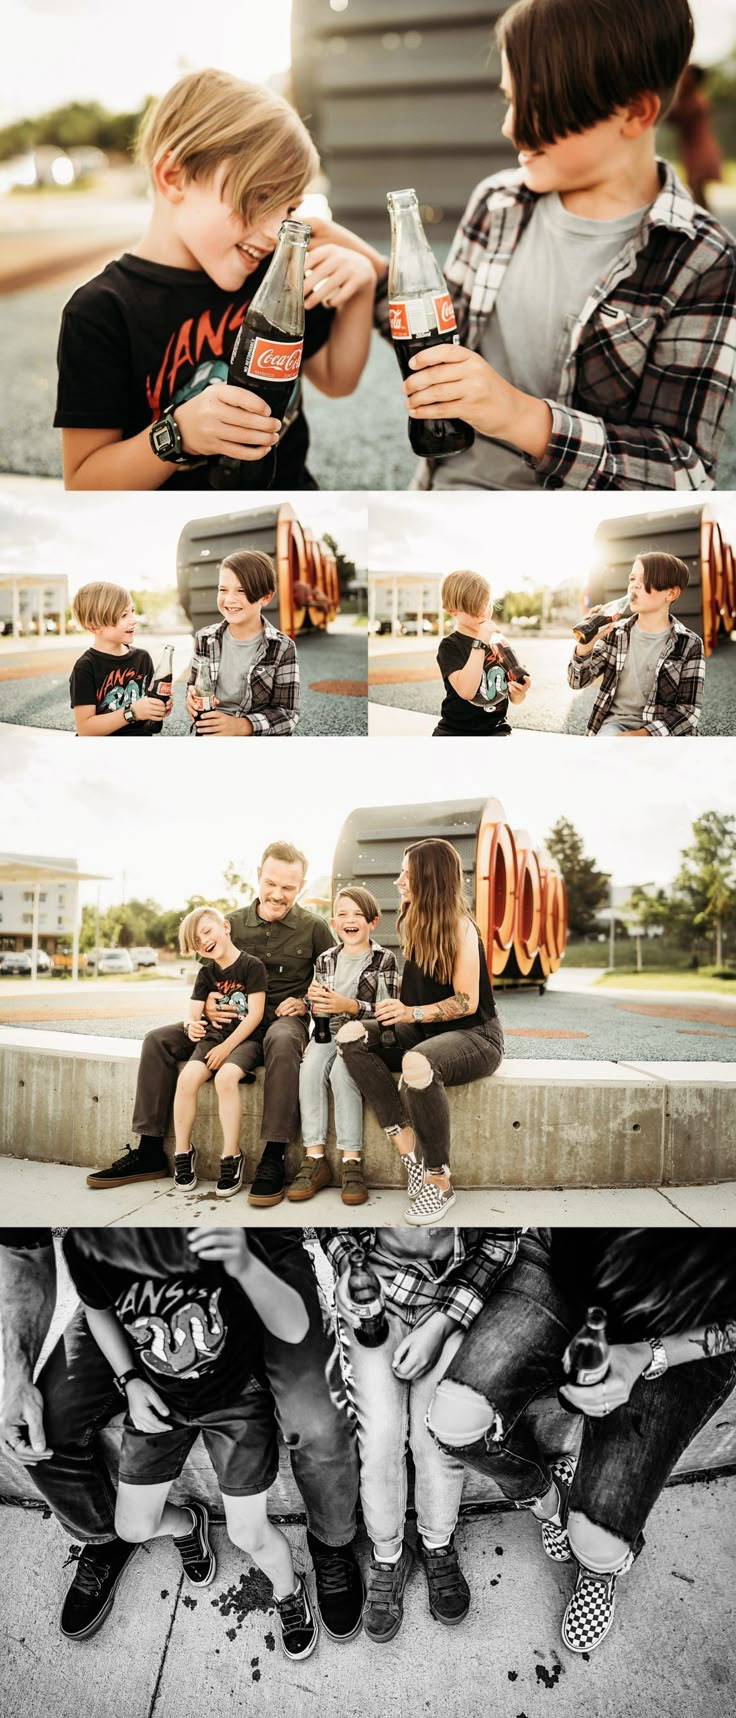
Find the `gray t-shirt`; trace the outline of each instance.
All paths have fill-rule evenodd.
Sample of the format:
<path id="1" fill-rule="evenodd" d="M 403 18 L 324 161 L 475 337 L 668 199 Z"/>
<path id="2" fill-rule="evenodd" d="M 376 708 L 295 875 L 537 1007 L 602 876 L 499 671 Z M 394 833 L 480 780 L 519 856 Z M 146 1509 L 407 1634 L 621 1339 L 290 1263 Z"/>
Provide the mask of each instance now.
<path id="1" fill-rule="evenodd" d="M 656 667 L 671 630 L 670 626 L 655 633 L 644 632 L 637 623 L 631 628 L 627 653 L 618 681 L 613 701 L 607 715 L 618 719 L 641 718 L 643 708 L 650 698 L 654 683 Z"/>
<path id="2" fill-rule="evenodd" d="M 340 995 L 352 998 L 357 997 L 357 988 L 361 973 L 370 960 L 373 952 L 371 948 L 364 954 L 353 955 L 343 947 L 338 954 L 335 969 L 333 989 Z M 330 1026 L 333 1036 L 345 1022 L 346 1015 L 335 1015 L 330 1017 Z"/>
<path id="3" fill-rule="evenodd" d="M 243 700 L 246 681 L 256 656 L 262 647 L 263 637 L 262 629 L 255 638 L 244 640 L 234 639 L 228 628 L 223 635 L 216 690 L 218 708 L 227 714 L 237 714 Z"/>
<path id="4" fill-rule="evenodd" d="M 485 325 L 478 350 L 494 370 L 518 389 L 538 399 L 556 399 L 573 327 L 594 287 L 605 278 L 627 240 L 639 229 L 645 210 L 636 210 L 610 221 L 593 220 L 568 213 L 556 192 L 540 198 L 507 268 L 494 308 Z M 476 433 L 474 445 L 466 452 L 438 461 L 433 473 L 433 488 L 537 489 L 535 473 L 522 454 L 507 445 Z"/>

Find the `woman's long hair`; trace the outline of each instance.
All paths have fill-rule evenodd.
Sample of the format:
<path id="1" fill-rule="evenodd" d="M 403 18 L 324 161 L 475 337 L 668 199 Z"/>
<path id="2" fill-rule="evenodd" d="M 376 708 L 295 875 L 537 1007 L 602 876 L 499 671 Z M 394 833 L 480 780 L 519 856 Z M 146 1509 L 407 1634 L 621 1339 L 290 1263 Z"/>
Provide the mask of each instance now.
<path id="1" fill-rule="evenodd" d="M 406 848 L 407 869 L 411 894 L 408 902 L 402 904 L 398 917 L 398 929 L 404 955 L 419 965 L 427 975 L 443 985 L 451 983 L 458 953 L 461 926 L 464 920 L 474 921 L 465 899 L 462 865 L 456 849 L 448 842 L 439 838 L 427 838 Z"/>
<path id="2" fill-rule="evenodd" d="M 676 1231 L 626 1230 L 611 1238 L 595 1275 L 603 1303 L 624 1325 L 645 1323 L 650 1332 L 675 1333 L 700 1326 L 710 1319 L 736 1318 L 736 1248 L 731 1231 L 710 1231 L 698 1237 Z"/>

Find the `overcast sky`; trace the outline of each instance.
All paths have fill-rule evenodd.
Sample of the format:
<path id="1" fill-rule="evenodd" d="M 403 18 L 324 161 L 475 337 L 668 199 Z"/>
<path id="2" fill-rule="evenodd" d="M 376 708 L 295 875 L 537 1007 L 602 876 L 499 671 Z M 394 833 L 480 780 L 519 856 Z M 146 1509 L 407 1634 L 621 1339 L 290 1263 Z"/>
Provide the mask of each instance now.
<path id="1" fill-rule="evenodd" d="M 584 584 L 593 560 L 593 535 L 599 523 L 612 517 L 649 513 L 693 505 L 693 496 L 577 493 L 571 507 L 569 494 L 542 491 L 538 495 L 461 493 L 446 495 L 438 493 L 371 495 L 370 503 L 369 569 L 394 571 L 419 570 L 441 574 L 463 567 L 486 573 L 496 595 L 508 589 L 556 587 L 569 578 Z M 736 497 L 720 493 L 713 504 L 730 542 L 736 543 Z"/>
<path id="2" fill-rule="evenodd" d="M 176 0 L 171 4 L 151 5 L 149 0 L 127 0 L 122 10 L 106 0 L 5 0 L 3 31 L 5 80 L 0 103 L 0 124 L 18 116 L 32 115 L 74 99 L 95 99 L 113 111 L 137 107 L 146 94 L 160 94 L 184 71 L 212 64 L 254 81 L 265 80 L 286 70 L 290 56 L 290 0 L 221 0 L 210 10 L 198 0 Z M 697 27 L 696 56 L 709 65 L 728 55 L 736 41 L 736 0 L 690 0 Z"/>
<path id="3" fill-rule="evenodd" d="M 137 588 L 165 588 L 176 585 L 176 551 L 179 534 L 189 519 L 225 513 L 227 504 L 219 494 L 75 494 L 41 485 L 21 484 L 17 489 L 9 487 L 0 493 L 0 570 L 67 574 L 71 593 L 90 579 L 101 578 Z M 242 509 L 290 501 L 297 517 L 319 537 L 326 531 L 335 538 L 341 550 L 360 565 L 366 564 L 366 501 L 360 495 L 302 492 L 293 497 L 279 491 L 243 497 Z"/>
<path id="4" fill-rule="evenodd" d="M 709 808 L 729 812 L 736 803 L 734 744 L 726 739 L 643 747 L 519 732 L 496 748 L 478 740 L 438 750 L 427 740 L 361 742 L 324 739 L 245 749 L 232 739 L 208 748 L 195 740 L 159 741 L 153 748 L 92 746 L 68 736 L 17 728 L 0 758 L 0 786 L 6 851 L 77 857 L 82 869 L 110 874 L 102 903 L 120 900 L 123 871 L 127 896 L 148 896 L 175 908 L 194 892 L 215 898 L 223 892 L 223 868 L 230 860 L 249 873 L 269 839 L 291 839 L 310 856 L 312 878 L 330 872 L 336 839 L 347 813 L 362 805 L 434 804 L 455 798 L 499 799 L 512 829 L 527 828 L 535 845 L 542 844 L 552 824 L 564 814 L 583 835 L 586 849 L 618 885 L 670 883 L 694 818 Z M 94 887 L 88 886 L 83 898 L 94 899 Z"/>

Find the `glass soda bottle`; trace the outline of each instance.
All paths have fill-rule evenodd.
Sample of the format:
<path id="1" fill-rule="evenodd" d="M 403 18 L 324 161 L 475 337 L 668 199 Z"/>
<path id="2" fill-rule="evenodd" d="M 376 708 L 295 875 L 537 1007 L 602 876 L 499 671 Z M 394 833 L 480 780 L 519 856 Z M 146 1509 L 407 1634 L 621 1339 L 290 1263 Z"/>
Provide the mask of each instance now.
<path id="1" fill-rule="evenodd" d="M 325 1044 L 331 1042 L 331 1035 L 329 1011 L 318 1010 L 314 1007 L 313 1011 L 314 1023 L 314 1038 L 317 1043 Z M 332 989 L 333 987 L 327 975 L 322 975 L 320 981 L 327 989 Z"/>
<path id="2" fill-rule="evenodd" d="M 169 644 L 164 647 L 161 655 L 154 669 L 150 685 L 147 692 L 147 696 L 159 698 L 163 703 L 171 697 L 173 684 L 173 661 L 174 647 Z M 161 732 L 163 721 L 151 721 L 150 726 L 150 733 L 156 733 Z"/>
<path id="3" fill-rule="evenodd" d="M 392 1048 L 397 1046 L 398 1042 L 395 1026 L 384 1022 L 380 1027 L 380 1043 L 385 1048 Z M 390 994 L 384 977 L 380 972 L 377 979 L 376 994 L 376 1005 L 388 999 Z"/>
<path id="4" fill-rule="evenodd" d="M 302 360 L 305 322 L 304 297 L 304 276 L 306 252 L 311 232 L 309 224 L 290 219 L 281 223 L 273 259 L 247 310 L 235 342 L 228 371 L 228 384 L 245 388 L 268 403 L 272 417 L 283 422 L 297 394 Z M 217 458 L 210 466 L 210 485 L 214 488 L 270 487 L 275 471 L 275 450 L 271 450 L 263 459 L 252 463 L 225 457 Z"/>
<path id="5" fill-rule="evenodd" d="M 622 619 L 630 616 L 632 612 L 628 596 L 606 603 L 594 612 L 587 615 L 573 627 L 573 635 L 579 643 L 588 644 L 594 639 L 598 632 L 612 620 Z"/>
<path id="6" fill-rule="evenodd" d="M 443 274 L 424 232 L 415 190 L 408 189 L 387 194 L 387 201 L 391 220 L 392 240 L 388 282 L 390 329 L 401 373 L 405 380 L 410 375 L 409 362 L 416 353 L 436 344 L 459 344 L 454 310 Z M 409 438 L 413 451 L 418 455 L 434 459 L 465 451 L 474 444 L 474 430 L 459 419 L 409 419 Z"/>
<path id="7" fill-rule="evenodd" d="M 606 1330 L 606 1313 L 601 1307 L 590 1307 L 587 1312 L 585 1323 L 571 1340 L 563 1356 L 563 1367 L 568 1382 L 582 1388 L 592 1387 L 604 1381 L 610 1366 L 610 1353 Z"/>
<path id="8" fill-rule="evenodd" d="M 349 1319 L 357 1340 L 362 1346 L 372 1348 L 382 1345 L 388 1337 L 388 1326 L 382 1289 L 377 1274 L 369 1263 L 366 1248 L 356 1247 L 352 1253 L 348 1269 L 347 1292 L 350 1305 Z"/>
<path id="9" fill-rule="evenodd" d="M 521 663 L 515 652 L 503 636 L 493 635 L 492 644 L 500 661 L 506 672 L 508 679 L 519 683 L 528 676 L 528 671 Z"/>
<path id="10" fill-rule="evenodd" d="M 197 701 L 198 715 L 210 711 L 214 708 L 215 690 L 211 670 L 208 660 L 204 658 L 199 659 L 194 685 Z"/>

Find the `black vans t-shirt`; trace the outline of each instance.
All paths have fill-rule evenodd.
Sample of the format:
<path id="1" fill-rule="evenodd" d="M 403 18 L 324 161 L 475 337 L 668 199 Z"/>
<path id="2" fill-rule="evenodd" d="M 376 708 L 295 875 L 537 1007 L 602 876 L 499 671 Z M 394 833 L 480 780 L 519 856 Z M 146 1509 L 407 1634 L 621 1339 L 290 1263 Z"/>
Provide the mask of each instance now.
<path id="1" fill-rule="evenodd" d="M 483 943 L 479 935 L 478 940 L 480 962 L 479 971 L 479 996 L 478 1007 L 473 1013 L 441 1022 L 434 1021 L 417 1027 L 423 1038 L 435 1035 L 440 1031 L 463 1030 L 479 1027 L 496 1017 L 497 1012 Z M 441 983 L 410 958 L 405 964 L 401 978 L 400 999 L 409 1007 L 426 1005 L 450 998 L 454 993 L 453 983 Z"/>
<path id="2" fill-rule="evenodd" d="M 480 685 L 472 701 L 461 698 L 451 685 L 449 677 L 465 668 L 475 642 L 470 636 L 455 632 L 441 641 L 437 654 L 437 660 L 444 682 L 446 694 L 441 707 L 441 721 L 459 734 L 480 735 L 510 732 L 505 721 L 508 712 L 507 677 L 503 666 L 496 661 L 490 648 L 486 653 Z"/>
<path id="3" fill-rule="evenodd" d="M 109 654 L 91 646 L 78 658 L 71 672 L 69 683 L 71 707 L 94 706 L 96 716 L 121 711 L 145 696 L 153 675 L 153 663 L 148 651 L 134 647 L 127 654 L 119 655 Z M 111 737 L 126 735 L 148 735 L 159 731 L 158 724 L 147 722 L 129 722 L 112 733 Z"/>
<path id="4" fill-rule="evenodd" d="M 172 1406 L 182 1412 L 204 1413 L 234 1401 L 261 1363 L 261 1325 L 243 1291 L 220 1265 L 201 1265 L 193 1259 L 191 1271 L 161 1277 L 92 1257 L 72 1230 L 64 1238 L 63 1249 L 72 1279 L 83 1304 L 100 1310 L 113 1307 L 134 1353 L 140 1372 Z"/>
<path id="5" fill-rule="evenodd" d="M 167 410 L 181 404 L 212 381 L 226 381 L 230 355 L 246 311 L 271 262 L 268 256 L 236 292 L 222 290 L 202 271 L 168 267 L 126 253 L 75 292 L 64 310 L 58 348 L 58 392 L 54 425 L 59 428 L 120 429 L 127 440 L 150 426 Z M 274 488 L 304 487 L 309 435 L 298 392 L 276 453 Z M 305 313 L 304 360 L 318 352 L 328 339 L 334 312 L 319 306 Z M 176 471 L 161 488 L 205 490 L 209 487 L 208 463 Z M 265 461 L 242 462 L 242 488 L 263 489 Z"/>
<path id="6" fill-rule="evenodd" d="M 213 962 L 207 962 L 202 965 L 197 975 L 192 995 L 192 1000 L 205 1001 L 212 991 L 225 998 L 230 1005 L 238 1008 L 241 1019 L 248 1013 L 248 994 L 267 990 L 267 970 L 261 961 L 245 953 L 240 953 L 235 961 L 227 968 L 221 968 Z M 223 1031 L 218 1037 L 225 1036 L 238 1028 L 240 1020 L 223 1023 Z M 250 1035 L 258 1041 L 263 1032 L 263 1024 Z"/>

